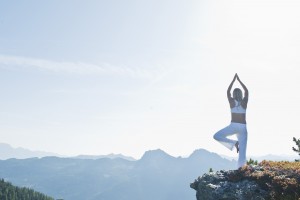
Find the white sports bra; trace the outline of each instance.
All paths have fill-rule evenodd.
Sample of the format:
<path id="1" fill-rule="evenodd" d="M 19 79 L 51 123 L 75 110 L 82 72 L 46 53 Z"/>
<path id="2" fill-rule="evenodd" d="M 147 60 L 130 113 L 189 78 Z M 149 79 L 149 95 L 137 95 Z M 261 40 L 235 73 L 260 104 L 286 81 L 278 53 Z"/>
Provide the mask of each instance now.
<path id="1" fill-rule="evenodd" d="M 235 107 L 231 108 L 231 112 L 234 113 L 246 113 L 246 109 L 244 109 L 241 105 L 241 103 L 235 100 L 234 99 L 235 103 Z"/>

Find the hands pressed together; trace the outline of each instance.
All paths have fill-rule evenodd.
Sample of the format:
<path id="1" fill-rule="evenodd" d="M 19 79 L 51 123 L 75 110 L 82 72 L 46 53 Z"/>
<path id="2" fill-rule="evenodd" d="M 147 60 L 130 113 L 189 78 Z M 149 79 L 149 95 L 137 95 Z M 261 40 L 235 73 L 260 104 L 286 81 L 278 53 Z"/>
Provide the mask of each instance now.
<path id="1" fill-rule="evenodd" d="M 241 82 L 239 77 L 237 73 L 235 73 L 234 80 L 236 79 L 240 82 Z"/>

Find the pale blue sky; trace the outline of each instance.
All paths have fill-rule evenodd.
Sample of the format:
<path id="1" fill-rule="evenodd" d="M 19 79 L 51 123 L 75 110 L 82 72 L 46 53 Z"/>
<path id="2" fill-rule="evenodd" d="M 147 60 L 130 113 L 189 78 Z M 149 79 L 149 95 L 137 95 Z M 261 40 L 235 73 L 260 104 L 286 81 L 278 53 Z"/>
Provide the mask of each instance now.
<path id="1" fill-rule="evenodd" d="M 0 3 L 0 135 L 2 142 L 31 149 L 49 151 L 66 155 L 121 153 L 138 158 L 147 150 L 160 148 L 175 156 L 188 155 L 198 148 L 204 148 L 217 153 L 234 156 L 235 152 L 230 152 L 212 138 L 214 133 L 229 124 L 230 118 L 229 106 L 226 97 L 226 89 L 236 71 L 250 90 L 249 108 L 247 117 L 249 134 L 248 155 L 283 154 L 292 154 L 292 137 L 299 137 L 300 129 L 298 119 L 300 96 L 297 92 L 300 88 L 300 38 L 300 5 L 299 1 L 272 0 L 248 1 L 176 1 L 172 0 L 154 1 L 65 1 L 4 1 Z"/>

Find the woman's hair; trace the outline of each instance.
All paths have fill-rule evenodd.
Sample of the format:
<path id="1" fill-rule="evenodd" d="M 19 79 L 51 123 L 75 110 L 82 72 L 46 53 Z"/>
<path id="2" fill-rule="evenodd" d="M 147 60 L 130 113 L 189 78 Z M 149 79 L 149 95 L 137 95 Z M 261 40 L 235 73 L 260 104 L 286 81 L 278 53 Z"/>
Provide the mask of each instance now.
<path id="1" fill-rule="evenodd" d="M 239 102 L 242 101 L 243 97 L 243 94 L 241 90 L 242 89 L 236 88 L 233 90 L 233 98 Z"/>

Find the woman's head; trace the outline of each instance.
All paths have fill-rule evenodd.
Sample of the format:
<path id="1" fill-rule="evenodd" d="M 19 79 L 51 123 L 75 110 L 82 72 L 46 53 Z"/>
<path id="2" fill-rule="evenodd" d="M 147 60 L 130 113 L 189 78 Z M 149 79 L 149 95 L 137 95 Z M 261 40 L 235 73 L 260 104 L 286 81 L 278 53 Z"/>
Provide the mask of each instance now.
<path id="1" fill-rule="evenodd" d="M 243 97 L 243 94 L 241 90 L 242 89 L 236 88 L 233 90 L 233 98 L 238 101 L 240 101 L 238 102 L 242 101 Z"/>

